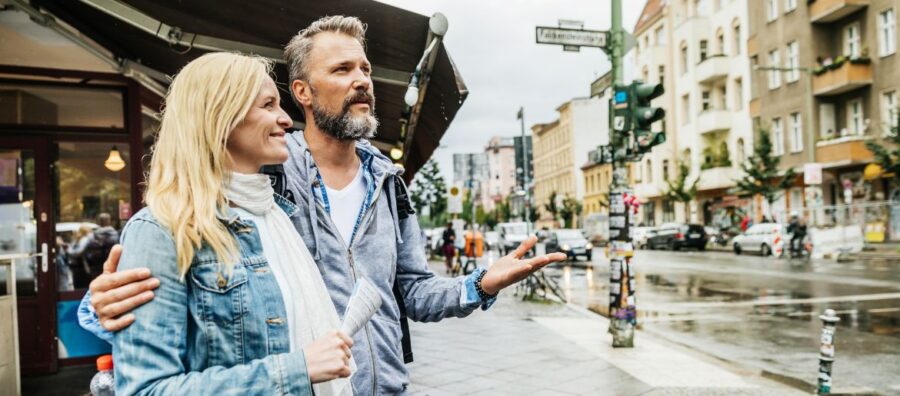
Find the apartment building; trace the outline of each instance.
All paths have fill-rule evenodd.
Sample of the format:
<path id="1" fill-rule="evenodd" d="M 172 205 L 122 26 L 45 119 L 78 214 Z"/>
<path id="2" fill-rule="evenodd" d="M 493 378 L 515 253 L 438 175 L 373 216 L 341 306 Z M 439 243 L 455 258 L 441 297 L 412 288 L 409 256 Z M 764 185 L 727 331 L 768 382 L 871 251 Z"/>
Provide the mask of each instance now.
<path id="1" fill-rule="evenodd" d="M 665 143 L 655 147 L 637 163 L 630 164 L 630 172 L 635 195 L 642 201 L 638 223 L 646 225 L 658 225 L 663 222 L 676 220 L 674 205 L 662 199 L 663 194 L 668 188 L 666 183 L 678 160 L 678 150 L 679 136 L 671 109 L 675 108 L 673 57 L 673 33 L 675 25 L 672 8 L 665 0 L 648 0 L 634 28 L 634 33 L 637 43 L 633 50 L 633 59 L 636 78 L 648 83 L 659 83 L 664 85 L 665 93 L 653 101 L 653 105 L 666 109 L 669 113 L 666 118 L 652 127 L 656 131 L 667 130 Z"/>
<path id="2" fill-rule="evenodd" d="M 774 204 L 773 212 L 780 213 L 806 208 L 885 200 L 889 198 L 900 199 L 900 193 L 891 190 L 887 179 L 865 180 L 863 169 L 874 160 L 865 146 L 866 141 L 881 141 L 897 123 L 897 93 L 900 82 L 897 55 L 897 13 L 900 9 L 900 2 L 893 0 L 822 0 L 808 1 L 786 0 L 763 0 L 761 6 L 750 8 L 750 37 L 747 44 L 751 63 L 762 68 L 779 66 L 784 71 L 758 70 L 753 75 L 751 114 L 755 123 L 771 135 L 774 153 L 781 157 L 781 166 L 803 172 L 804 163 L 820 163 L 823 170 L 821 184 L 805 186 L 802 178 Z M 851 190 L 846 198 L 844 190 Z"/>
<path id="3" fill-rule="evenodd" d="M 556 221 L 545 207 L 554 191 L 560 199 L 567 196 L 580 200 L 584 200 L 585 194 L 584 180 L 579 167 L 588 162 L 588 153 L 606 142 L 603 137 L 608 135 L 608 98 L 577 98 L 563 104 L 556 109 L 560 117 L 553 122 L 532 125 L 534 184 L 534 205 L 541 211 L 537 226 L 556 227 Z"/>
<path id="4" fill-rule="evenodd" d="M 515 192 L 517 184 L 516 173 L 516 155 L 514 137 L 492 137 L 485 149 L 485 156 L 487 168 L 487 177 L 484 181 L 481 191 L 481 200 L 483 208 L 487 212 L 494 210 L 496 204 Z"/>
<path id="5" fill-rule="evenodd" d="M 608 210 L 608 197 L 612 180 L 612 166 L 609 164 L 602 164 L 593 158 L 581 167 L 585 188 L 585 194 L 583 202 L 583 213 L 585 216 L 596 213 L 606 213 Z M 596 149 L 589 154 L 590 157 L 596 157 L 600 155 Z"/>

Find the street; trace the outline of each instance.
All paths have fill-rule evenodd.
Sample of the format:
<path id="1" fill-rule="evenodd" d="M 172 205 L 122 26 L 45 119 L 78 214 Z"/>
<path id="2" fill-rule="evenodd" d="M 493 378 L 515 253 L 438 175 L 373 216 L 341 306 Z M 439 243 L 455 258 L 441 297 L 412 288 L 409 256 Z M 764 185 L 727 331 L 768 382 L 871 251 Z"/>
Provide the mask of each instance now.
<path id="1" fill-rule="evenodd" d="M 635 257 L 638 321 L 642 329 L 725 360 L 757 368 L 786 381 L 815 383 L 821 322 L 817 316 L 826 308 L 835 309 L 841 318 L 836 335 L 836 356 L 834 366 L 835 387 L 867 387 L 884 394 L 900 393 L 900 321 L 900 264 L 881 261 L 842 263 L 824 260 L 806 263 L 721 252 L 637 251 Z M 608 266 L 601 249 L 594 253 L 593 269 L 577 266 L 560 266 L 547 270 L 558 278 L 570 302 L 602 314 L 607 312 Z"/>

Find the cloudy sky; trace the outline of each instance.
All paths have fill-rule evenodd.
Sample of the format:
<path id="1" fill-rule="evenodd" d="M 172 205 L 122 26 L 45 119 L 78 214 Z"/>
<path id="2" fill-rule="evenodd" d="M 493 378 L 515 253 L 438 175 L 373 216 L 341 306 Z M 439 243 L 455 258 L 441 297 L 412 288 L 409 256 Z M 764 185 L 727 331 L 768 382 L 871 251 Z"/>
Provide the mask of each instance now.
<path id="1" fill-rule="evenodd" d="M 590 83 L 609 69 L 608 58 L 597 48 L 584 48 L 579 52 L 564 52 L 560 46 L 535 44 L 535 26 L 556 26 L 558 19 L 579 20 L 584 22 L 585 29 L 606 30 L 610 28 L 610 0 L 378 0 L 392 5 L 428 16 L 440 11 L 448 18 L 449 26 L 444 42 L 470 90 L 469 96 L 442 140 L 442 146 L 434 153 L 447 180 L 452 179 L 452 153 L 483 151 L 491 136 L 512 136 L 520 134 L 520 126 L 515 114 L 521 105 L 525 108 L 526 134 L 531 124 L 554 121 L 557 117 L 556 108 L 571 98 L 588 96 Z M 644 1 L 624 0 L 623 5 L 623 27 L 631 32 L 643 7 Z"/>

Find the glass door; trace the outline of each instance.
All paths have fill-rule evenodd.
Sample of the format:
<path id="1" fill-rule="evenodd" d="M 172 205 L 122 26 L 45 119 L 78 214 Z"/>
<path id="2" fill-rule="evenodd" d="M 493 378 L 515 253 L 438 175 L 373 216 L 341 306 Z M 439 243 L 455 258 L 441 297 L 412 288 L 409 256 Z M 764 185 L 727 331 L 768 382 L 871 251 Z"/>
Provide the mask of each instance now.
<path id="1" fill-rule="evenodd" d="M 19 348 L 23 374 L 54 372 L 57 367 L 56 319 L 56 275 L 53 263 L 52 226 L 53 222 L 50 195 L 50 177 L 48 155 L 49 140 L 45 138 L 0 138 L 0 255 L 17 255 L 15 262 L 16 287 L 18 303 Z M 5 285 L 6 278 L 1 283 Z"/>

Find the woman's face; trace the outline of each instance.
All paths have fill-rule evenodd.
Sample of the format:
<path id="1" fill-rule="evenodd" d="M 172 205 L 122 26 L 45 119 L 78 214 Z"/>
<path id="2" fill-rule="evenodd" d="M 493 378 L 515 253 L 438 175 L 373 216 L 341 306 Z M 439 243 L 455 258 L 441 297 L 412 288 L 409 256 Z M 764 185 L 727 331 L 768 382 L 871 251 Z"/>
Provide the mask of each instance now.
<path id="1" fill-rule="evenodd" d="M 227 143 L 227 149 L 232 159 L 232 170 L 241 173 L 257 173 L 261 165 L 280 164 L 286 161 L 288 157 L 288 152 L 285 138 L 286 130 L 293 125 L 292 119 L 280 108 L 280 97 L 274 82 L 270 77 L 266 77 L 261 86 L 259 92 L 246 116 L 231 133 Z"/>

